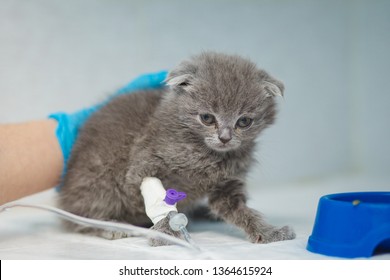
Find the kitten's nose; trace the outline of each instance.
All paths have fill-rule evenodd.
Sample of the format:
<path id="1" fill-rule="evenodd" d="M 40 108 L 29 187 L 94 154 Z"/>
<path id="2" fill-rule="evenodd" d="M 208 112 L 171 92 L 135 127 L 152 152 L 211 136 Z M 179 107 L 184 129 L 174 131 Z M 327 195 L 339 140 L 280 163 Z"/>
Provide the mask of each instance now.
<path id="1" fill-rule="evenodd" d="M 231 129 L 227 128 L 223 128 L 218 137 L 220 141 L 224 144 L 228 143 L 232 138 L 232 133 Z"/>

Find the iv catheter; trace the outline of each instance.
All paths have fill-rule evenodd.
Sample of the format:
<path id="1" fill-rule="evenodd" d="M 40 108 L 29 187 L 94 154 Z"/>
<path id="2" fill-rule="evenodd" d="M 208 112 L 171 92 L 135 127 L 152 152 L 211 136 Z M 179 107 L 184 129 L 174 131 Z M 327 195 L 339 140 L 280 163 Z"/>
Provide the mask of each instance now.
<path id="1" fill-rule="evenodd" d="M 182 199 L 186 198 L 186 194 L 183 192 L 179 192 L 174 189 L 168 189 L 166 192 L 159 178 L 151 177 L 144 178 L 140 188 L 144 199 L 146 213 L 151 220 L 155 224 L 167 216 L 169 219 L 169 226 L 174 231 L 180 231 L 186 241 L 199 251 L 199 248 L 192 239 L 186 228 L 188 221 L 187 217 L 182 213 L 178 213 L 176 207 L 176 203 Z"/>

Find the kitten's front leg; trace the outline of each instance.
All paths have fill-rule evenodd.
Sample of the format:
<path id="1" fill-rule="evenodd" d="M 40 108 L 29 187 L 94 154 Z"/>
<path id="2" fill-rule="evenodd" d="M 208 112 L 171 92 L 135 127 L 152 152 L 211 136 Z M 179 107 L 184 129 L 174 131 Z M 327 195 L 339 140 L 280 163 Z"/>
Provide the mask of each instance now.
<path id="1" fill-rule="evenodd" d="M 144 160 L 150 164 L 137 164 L 130 166 L 127 172 L 126 177 L 125 188 L 127 191 L 132 190 L 136 190 L 140 198 L 139 200 L 143 206 L 138 206 L 144 210 L 145 208 L 144 201 L 139 189 L 141 185 L 143 179 L 147 177 L 157 177 L 160 170 L 163 165 L 160 161 L 148 155 L 144 156 Z M 166 217 L 161 220 L 151 227 L 151 230 L 155 230 L 175 237 L 180 238 L 181 236 L 180 232 L 173 231 L 169 225 L 169 217 Z M 160 246 L 169 245 L 171 244 L 167 241 L 158 237 L 148 239 L 151 246 Z M 143 215 L 147 216 L 146 214 L 143 210 Z M 131 196 L 132 197 L 136 196 L 133 193 Z"/>
<path id="2" fill-rule="evenodd" d="M 215 187 L 209 196 L 209 204 L 212 211 L 227 222 L 231 223 L 244 230 L 252 243 L 268 243 L 277 241 L 295 239 L 295 233 L 290 227 L 286 226 L 278 228 L 265 222 L 261 214 L 255 210 L 250 208 L 246 204 L 246 195 L 244 191 L 244 183 L 239 179 L 225 181 Z"/>

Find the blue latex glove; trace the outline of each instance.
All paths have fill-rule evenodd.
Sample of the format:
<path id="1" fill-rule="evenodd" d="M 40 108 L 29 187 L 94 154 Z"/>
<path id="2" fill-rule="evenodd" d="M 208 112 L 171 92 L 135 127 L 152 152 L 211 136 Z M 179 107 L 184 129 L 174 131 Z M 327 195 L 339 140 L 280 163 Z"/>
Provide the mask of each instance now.
<path id="1" fill-rule="evenodd" d="M 53 113 L 48 117 L 58 121 L 58 125 L 56 131 L 56 135 L 62 151 L 64 164 L 63 174 L 65 174 L 68 159 L 73 146 L 78 134 L 79 130 L 88 118 L 96 111 L 106 104 L 116 96 L 132 92 L 137 90 L 158 88 L 164 86 L 164 81 L 167 75 L 167 71 L 155 72 L 157 73 L 145 74 L 140 76 L 121 88 L 114 94 L 105 101 L 92 107 L 83 109 L 71 114 L 69 114 L 62 112 Z"/>

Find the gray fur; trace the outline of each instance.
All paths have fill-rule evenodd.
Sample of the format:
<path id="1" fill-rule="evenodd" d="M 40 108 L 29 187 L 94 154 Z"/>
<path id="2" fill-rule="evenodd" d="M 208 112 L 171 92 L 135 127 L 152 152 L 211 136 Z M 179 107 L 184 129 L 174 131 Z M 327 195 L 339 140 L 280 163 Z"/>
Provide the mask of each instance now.
<path id="1" fill-rule="evenodd" d="M 295 234 L 289 227 L 277 228 L 266 223 L 260 213 L 246 206 L 245 177 L 253 161 L 252 156 L 255 145 L 255 138 L 268 126 L 274 122 L 276 111 L 275 96 L 282 95 L 284 88 L 282 83 L 276 80 L 263 70 L 257 69 L 253 63 L 238 56 L 233 56 L 210 52 L 206 52 L 183 62 L 170 72 L 166 81 L 168 86 L 162 89 L 136 92 L 118 97 L 93 115 L 82 129 L 72 152 L 64 180 L 59 202 L 63 209 L 82 216 L 104 220 L 114 220 L 141 226 L 150 226 L 150 220 L 146 215 L 140 189 L 141 182 L 144 177 L 159 177 L 166 188 L 173 188 L 187 193 L 187 198 L 178 204 L 179 211 L 185 211 L 193 207 L 200 200 L 207 197 L 209 206 L 213 214 L 229 223 L 233 224 L 245 231 L 251 242 L 264 243 L 295 238 Z M 77 231 L 92 233 L 107 237 L 100 229 L 95 231 L 68 223 L 69 227 Z M 206 126 L 199 114 L 212 114 L 217 122 Z M 238 128 L 237 121 L 243 116 L 254 120 L 248 127 Z M 167 222 L 153 228 L 168 233 Z M 239 124 L 249 123 L 248 119 L 243 118 Z M 155 240 L 151 244 L 158 245 L 164 244 Z M 122 237 L 116 233 L 111 238 Z"/>

